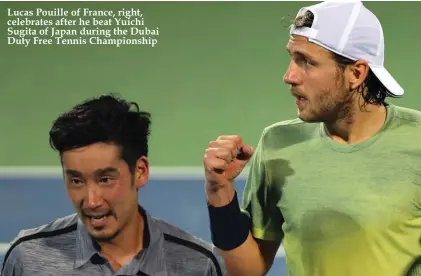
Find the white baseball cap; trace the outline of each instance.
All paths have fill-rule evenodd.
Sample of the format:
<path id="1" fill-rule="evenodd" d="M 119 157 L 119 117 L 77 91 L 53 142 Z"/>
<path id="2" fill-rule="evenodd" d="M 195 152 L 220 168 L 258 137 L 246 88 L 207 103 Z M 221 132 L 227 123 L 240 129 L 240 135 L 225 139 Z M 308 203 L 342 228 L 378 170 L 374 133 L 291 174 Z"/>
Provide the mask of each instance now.
<path id="1" fill-rule="evenodd" d="M 290 33 L 307 37 L 309 41 L 319 45 L 333 52 L 352 60 L 366 60 L 372 71 L 380 81 L 390 92 L 389 96 L 396 97 L 404 95 L 404 90 L 386 69 L 384 66 L 384 38 L 381 24 L 377 17 L 370 11 L 359 1 L 353 1 L 347 0 L 337 1 L 331 0 L 310 6 L 301 8 L 296 17 L 300 16 L 307 10 L 311 11 L 314 15 L 314 20 L 311 28 L 307 27 L 291 28 Z"/>

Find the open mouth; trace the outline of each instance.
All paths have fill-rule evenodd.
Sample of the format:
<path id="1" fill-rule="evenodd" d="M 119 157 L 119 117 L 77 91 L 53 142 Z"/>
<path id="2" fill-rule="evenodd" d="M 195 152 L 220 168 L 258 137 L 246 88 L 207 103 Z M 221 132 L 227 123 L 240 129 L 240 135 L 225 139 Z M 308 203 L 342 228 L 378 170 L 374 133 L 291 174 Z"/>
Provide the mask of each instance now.
<path id="1" fill-rule="evenodd" d="M 301 96 L 296 96 L 296 104 L 301 104 L 305 103 L 307 99 L 305 97 Z"/>
<path id="2" fill-rule="evenodd" d="M 105 213 L 107 214 L 94 215 L 94 216 L 86 214 L 85 213 L 85 217 L 89 219 L 90 223 L 94 225 L 100 225 L 104 223 L 106 223 L 105 222 L 110 215 L 111 217 L 111 213 Z"/>
<path id="3" fill-rule="evenodd" d="M 89 216 L 89 217 L 91 220 L 99 222 L 105 220 L 105 218 L 109 215 L 104 215 L 100 216 Z"/>

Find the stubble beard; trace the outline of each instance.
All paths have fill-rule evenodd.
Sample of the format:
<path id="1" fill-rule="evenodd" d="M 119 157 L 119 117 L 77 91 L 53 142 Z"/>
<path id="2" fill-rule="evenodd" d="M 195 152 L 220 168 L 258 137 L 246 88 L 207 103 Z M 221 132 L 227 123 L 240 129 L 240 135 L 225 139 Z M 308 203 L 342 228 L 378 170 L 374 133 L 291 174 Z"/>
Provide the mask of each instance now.
<path id="1" fill-rule="evenodd" d="M 316 123 L 321 122 L 327 124 L 331 124 L 336 123 L 342 121 L 346 121 L 350 120 L 353 116 L 354 103 L 355 101 L 354 96 L 354 92 L 346 89 L 345 85 L 344 78 L 341 72 L 338 72 L 336 78 L 336 85 L 332 88 L 324 89 L 320 96 L 314 100 L 317 104 L 317 106 L 313 107 L 311 105 L 309 106 L 311 115 L 307 116 L 303 116 L 301 119 L 304 121 L 311 123 Z"/>

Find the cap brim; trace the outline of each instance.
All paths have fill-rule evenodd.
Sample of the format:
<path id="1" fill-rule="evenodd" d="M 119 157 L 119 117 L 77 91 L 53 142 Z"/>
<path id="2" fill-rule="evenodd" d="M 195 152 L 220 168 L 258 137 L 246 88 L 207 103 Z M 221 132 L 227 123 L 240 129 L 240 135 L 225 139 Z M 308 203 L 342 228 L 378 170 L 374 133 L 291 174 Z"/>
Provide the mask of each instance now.
<path id="1" fill-rule="evenodd" d="M 372 71 L 377 77 L 380 81 L 389 91 L 391 95 L 389 96 L 394 96 L 398 97 L 403 95 L 404 94 L 404 90 L 392 76 L 384 67 L 380 67 L 370 66 L 370 67 Z"/>

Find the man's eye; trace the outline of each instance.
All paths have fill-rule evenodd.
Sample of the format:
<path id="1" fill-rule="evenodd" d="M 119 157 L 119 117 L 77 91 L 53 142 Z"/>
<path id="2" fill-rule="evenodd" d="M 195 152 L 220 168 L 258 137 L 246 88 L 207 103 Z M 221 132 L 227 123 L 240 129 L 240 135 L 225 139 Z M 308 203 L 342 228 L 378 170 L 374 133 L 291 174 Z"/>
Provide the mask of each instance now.
<path id="1" fill-rule="evenodd" d="M 72 178 L 71 181 L 71 183 L 75 185 L 79 185 L 83 183 L 80 179 L 78 179 Z"/>
<path id="2" fill-rule="evenodd" d="M 309 60 L 307 59 L 302 58 L 304 59 L 300 59 L 299 58 L 298 63 L 304 66 L 310 66 L 314 64 Z"/>
<path id="3" fill-rule="evenodd" d="M 100 180 L 101 183 L 105 183 L 106 184 L 110 182 L 111 182 L 112 178 L 110 177 L 102 177 Z"/>

